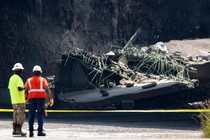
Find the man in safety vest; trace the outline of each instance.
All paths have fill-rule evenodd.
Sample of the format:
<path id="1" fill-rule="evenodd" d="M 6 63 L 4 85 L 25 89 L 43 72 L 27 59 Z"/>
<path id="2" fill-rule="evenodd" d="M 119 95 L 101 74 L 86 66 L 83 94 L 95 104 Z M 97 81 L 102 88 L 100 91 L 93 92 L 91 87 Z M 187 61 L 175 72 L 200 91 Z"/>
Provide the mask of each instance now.
<path id="1" fill-rule="evenodd" d="M 47 80 L 45 78 L 41 77 L 42 70 L 40 66 L 39 65 L 35 65 L 33 68 L 34 76 L 30 78 L 28 78 L 25 85 L 26 89 L 26 93 L 27 99 L 29 103 L 29 137 L 33 137 L 34 135 L 33 130 L 34 132 L 34 126 L 33 128 L 34 123 L 34 119 L 36 111 L 37 109 L 38 125 L 38 136 L 45 136 L 47 135 L 43 132 L 44 116 L 45 106 L 46 96 L 48 96 L 50 100 L 50 105 L 51 107 L 54 103 L 54 100 L 51 93 L 50 89 L 49 89 Z"/>
<path id="2" fill-rule="evenodd" d="M 22 132 L 22 127 L 25 120 L 25 107 L 26 109 L 25 102 L 24 85 L 23 81 L 20 76 L 21 76 L 24 69 L 21 63 L 17 63 L 13 66 L 12 71 L 13 69 L 14 73 L 10 78 L 9 81 L 8 88 L 10 92 L 11 102 L 14 110 L 13 115 L 13 135 L 17 135 L 26 136 L 27 134 L 28 133 Z"/>

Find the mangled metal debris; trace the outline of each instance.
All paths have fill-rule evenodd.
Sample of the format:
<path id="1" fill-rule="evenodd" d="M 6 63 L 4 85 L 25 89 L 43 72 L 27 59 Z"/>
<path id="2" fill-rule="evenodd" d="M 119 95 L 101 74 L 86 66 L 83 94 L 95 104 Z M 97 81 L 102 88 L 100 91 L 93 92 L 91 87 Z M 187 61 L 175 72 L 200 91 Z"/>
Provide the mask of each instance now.
<path id="1" fill-rule="evenodd" d="M 194 86 L 188 75 L 190 68 L 188 65 L 181 63 L 176 59 L 172 57 L 158 53 L 157 53 L 152 50 L 143 51 L 134 47 L 129 47 L 123 51 L 121 50 L 114 50 L 114 55 L 108 55 L 103 54 L 101 55 L 97 55 L 90 52 L 87 52 L 78 48 L 69 50 L 69 51 L 62 54 L 65 61 L 66 66 L 69 59 L 74 60 L 81 62 L 80 63 L 92 72 L 88 74 L 95 73 L 94 77 L 89 81 L 93 81 L 97 75 L 103 75 L 104 72 L 109 73 L 109 75 L 101 80 L 96 87 L 98 87 L 102 84 L 113 75 L 117 75 L 121 78 L 132 81 L 136 83 L 141 83 L 146 80 L 151 79 L 161 80 L 162 79 L 174 79 L 172 80 L 188 83 L 188 86 Z M 118 83 L 120 81 L 114 81 Z"/>
<path id="2" fill-rule="evenodd" d="M 111 48 L 108 53 L 101 54 L 97 54 L 93 52 L 89 52 L 78 48 L 71 48 L 67 51 L 61 53 L 63 61 L 60 66 L 61 70 L 57 81 L 57 85 L 60 89 L 60 94 L 58 96 L 59 100 L 64 103 L 71 104 L 68 108 L 80 109 L 101 108 L 109 106 L 117 106 L 123 103 L 129 103 L 134 102 L 138 104 L 141 100 L 155 97 L 159 97 L 163 95 L 170 95 L 185 92 L 191 90 L 199 85 L 199 80 L 190 78 L 190 73 L 196 72 L 197 69 L 193 68 L 191 64 L 194 60 L 191 56 L 183 57 L 180 52 L 175 52 L 172 54 L 168 54 L 168 48 L 163 42 L 159 42 L 154 45 L 146 47 L 139 47 L 132 44 L 134 42 L 141 30 L 139 28 L 125 45 L 124 47 Z"/>
<path id="3" fill-rule="evenodd" d="M 157 48 L 154 49 L 149 47 L 146 49 L 139 49 L 135 47 L 125 47 L 127 48 L 111 50 L 108 54 L 96 54 L 77 48 L 72 48 L 68 51 L 62 53 L 62 69 L 60 75 L 66 75 L 61 77 L 66 78 L 66 80 L 57 79 L 64 82 L 59 84 L 62 85 L 62 93 L 58 97 L 61 101 L 66 103 L 71 104 L 71 108 L 93 108 L 109 106 L 115 104 L 119 104 L 125 100 L 129 100 L 133 101 L 147 98 L 156 97 L 162 95 L 176 93 L 188 90 L 198 85 L 198 80 L 190 79 L 189 74 L 191 68 L 188 64 L 176 58 L 176 55 L 171 56 L 167 55 L 166 51 L 157 51 Z M 78 68 L 74 69 L 70 69 L 75 67 L 75 64 Z M 78 78 L 81 82 L 75 82 Z M 78 83 L 76 86 L 74 82 Z"/>

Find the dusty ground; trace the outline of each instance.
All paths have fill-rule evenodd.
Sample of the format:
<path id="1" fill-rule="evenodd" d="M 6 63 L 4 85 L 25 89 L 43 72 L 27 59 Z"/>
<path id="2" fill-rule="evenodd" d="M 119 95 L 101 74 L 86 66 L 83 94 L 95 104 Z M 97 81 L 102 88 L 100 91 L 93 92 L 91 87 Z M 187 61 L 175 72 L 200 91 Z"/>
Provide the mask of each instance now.
<path id="1" fill-rule="evenodd" d="M 181 52 L 181 55 L 185 56 L 192 55 L 195 59 L 196 53 L 197 55 L 199 50 L 200 51 L 210 52 L 210 39 L 197 39 L 193 40 L 174 40 L 167 42 L 165 42 L 165 44 L 167 47 L 169 51 L 169 53 L 175 53 L 173 52 L 177 51 Z"/>
<path id="2" fill-rule="evenodd" d="M 88 114 L 82 113 L 84 114 L 75 114 L 77 115 L 65 114 L 64 116 L 60 115 L 56 115 L 50 118 L 46 118 L 45 128 L 47 135 L 45 139 L 99 139 L 125 139 L 160 138 L 171 139 L 176 138 L 189 139 L 198 139 L 202 138 L 202 134 L 200 130 L 199 124 L 194 120 L 190 114 L 184 115 L 183 113 L 179 114 L 172 114 L 174 113 L 166 114 L 155 113 L 149 114 L 134 113 L 120 114 Z M 11 133 L 12 131 L 11 127 L 12 121 L 7 117 L 11 118 L 10 116 L 0 119 L 0 138 L 5 140 L 10 139 L 16 139 L 16 137 L 12 137 Z M 28 131 L 27 130 L 27 121 L 24 125 L 24 130 Z M 40 139 L 40 137 L 37 137 L 35 132 L 35 139 Z M 57 119 L 54 118 L 57 117 Z"/>

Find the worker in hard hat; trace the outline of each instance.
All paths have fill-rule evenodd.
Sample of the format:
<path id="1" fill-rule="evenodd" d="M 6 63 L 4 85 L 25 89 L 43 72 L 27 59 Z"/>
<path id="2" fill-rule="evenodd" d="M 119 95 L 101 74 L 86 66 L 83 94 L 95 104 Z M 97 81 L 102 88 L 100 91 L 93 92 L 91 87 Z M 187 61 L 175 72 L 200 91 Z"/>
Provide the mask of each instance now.
<path id="1" fill-rule="evenodd" d="M 46 135 L 43 131 L 45 105 L 46 97 L 49 97 L 50 105 L 51 107 L 54 103 L 54 100 L 52 96 L 51 92 L 48 86 L 48 82 L 47 82 L 46 78 L 41 77 L 42 71 L 41 67 L 39 65 L 35 65 L 32 70 L 34 74 L 34 76 L 30 78 L 28 78 L 25 84 L 26 90 L 26 94 L 29 104 L 29 137 L 33 137 L 34 135 L 33 130 L 34 132 L 34 126 L 33 128 L 34 123 L 34 119 L 36 111 L 37 109 L 38 127 L 38 136 L 46 136 Z"/>
<path id="2" fill-rule="evenodd" d="M 13 135 L 18 135 L 25 136 L 28 134 L 24 132 L 23 133 L 22 128 L 23 124 L 25 120 L 25 107 L 26 109 L 25 102 L 24 83 L 21 77 L 22 73 L 24 69 L 21 63 L 17 63 L 13 66 L 12 71 L 13 69 L 14 73 L 10 78 L 9 81 L 8 88 L 10 92 L 11 102 L 14 110 L 13 115 Z"/>

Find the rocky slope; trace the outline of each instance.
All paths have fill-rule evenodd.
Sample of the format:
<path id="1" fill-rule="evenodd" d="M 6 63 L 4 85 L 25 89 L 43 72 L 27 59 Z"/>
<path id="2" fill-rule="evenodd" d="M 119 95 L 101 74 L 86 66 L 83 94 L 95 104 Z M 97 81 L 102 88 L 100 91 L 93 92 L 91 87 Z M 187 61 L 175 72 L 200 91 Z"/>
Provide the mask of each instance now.
<path id="1" fill-rule="evenodd" d="M 38 64 L 42 66 L 44 70 L 44 75 L 52 75 L 58 70 L 56 65 L 60 58 L 59 52 L 71 47 L 78 47 L 87 50 L 97 52 L 105 52 L 109 49 L 111 45 L 123 46 L 138 28 L 141 27 L 141 32 L 135 43 L 141 46 L 146 46 L 161 41 L 165 42 L 171 40 L 177 39 L 198 38 L 206 38 L 210 36 L 210 20 L 208 17 L 210 13 L 209 7 L 210 1 L 206 0 L 201 1 L 193 0 L 178 0 L 174 1 L 162 0 L 155 0 L 151 1 L 145 0 L 104 0 L 102 1 L 96 0 L 14 0 L 0 0 L 0 80 L 0 87 L 6 87 L 9 77 L 12 73 L 11 69 L 15 62 L 22 62 L 25 68 L 24 79 L 31 75 L 31 70 L 34 65 Z"/>

